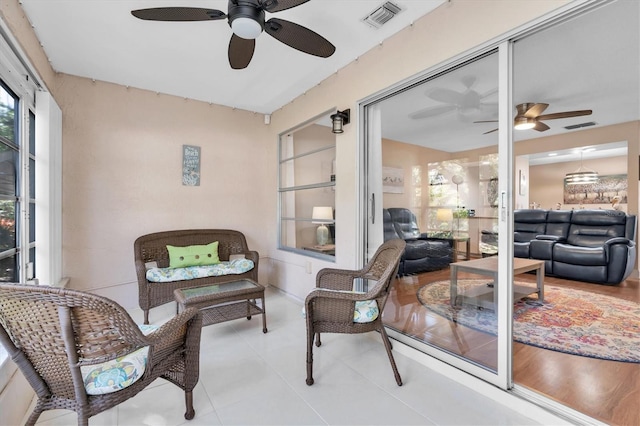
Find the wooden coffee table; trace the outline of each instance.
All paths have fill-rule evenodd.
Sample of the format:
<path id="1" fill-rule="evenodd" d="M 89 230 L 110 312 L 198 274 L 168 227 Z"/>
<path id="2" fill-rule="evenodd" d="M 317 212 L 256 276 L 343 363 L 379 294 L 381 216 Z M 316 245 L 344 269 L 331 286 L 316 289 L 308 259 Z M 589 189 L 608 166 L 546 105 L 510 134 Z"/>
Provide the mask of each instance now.
<path id="1" fill-rule="evenodd" d="M 203 318 L 203 326 L 224 322 L 245 317 L 250 320 L 253 315 L 262 314 L 263 328 L 263 333 L 267 333 L 265 303 L 264 293 L 265 287 L 249 278 L 201 287 L 193 287 L 174 290 L 174 296 L 180 308 L 194 307 L 201 310 Z M 257 298 L 261 300 L 260 307 L 256 302 Z"/>
<path id="2" fill-rule="evenodd" d="M 463 302 L 494 310 L 497 305 L 497 294 L 496 290 L 498 279 L 498 256 L 493 256 L 484 258 L 450 264 L 450 304 L 455 307 Z M 514 270 L 514 276 L 520 274 L 531 271 L 536 271 L 536 287 L 530 286 L 526 286 L 514 284 L 514 301 L 519 300 L 531 294 L 537 293 L 539 302 L 544 302 L 544 261 L 531 259 L 513 258 Z M 488 286 L 480 286 L 459 295 L 457 289 L 458 272 L 460 271 L 493 277 L 493 284 Z"/>

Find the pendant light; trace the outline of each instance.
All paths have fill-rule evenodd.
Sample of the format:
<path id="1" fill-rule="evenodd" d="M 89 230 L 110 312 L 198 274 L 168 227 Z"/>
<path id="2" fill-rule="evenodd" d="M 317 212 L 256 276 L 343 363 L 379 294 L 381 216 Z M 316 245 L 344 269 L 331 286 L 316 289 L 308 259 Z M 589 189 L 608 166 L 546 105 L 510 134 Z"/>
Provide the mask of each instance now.
<path id="1" fill-rule="evenodd" d="M 599 177 L 597 172 L 586 168 L 583 165 L 583 150 L 580 151 L 581 159 L 581 164 L 579 168 L 574 172 L 566 174 L 565 178 L 565 182 L 567 185 L 588 184 L 592 184 L 597 182 Z"/>

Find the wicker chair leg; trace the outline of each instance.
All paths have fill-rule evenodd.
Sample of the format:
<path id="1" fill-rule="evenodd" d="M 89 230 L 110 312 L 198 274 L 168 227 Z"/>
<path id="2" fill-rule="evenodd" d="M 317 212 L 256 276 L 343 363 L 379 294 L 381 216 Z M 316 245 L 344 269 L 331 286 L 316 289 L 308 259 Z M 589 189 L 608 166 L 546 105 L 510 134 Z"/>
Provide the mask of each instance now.
<path id="1" fill-rule="evenodd" d="M 85 414 L 78 412 L 77 414 L 78 420 L 77 424 L 79 425 L 77 426 L 88 426 L 89 422 L 89 420 L 87 416 Z"/>
<path id="2" fill-rule="evenodd" d="M 149 323 L 149 309 L 145 309 L 147 310 L 143 310 L 144 315 L 144 319 L 143 323 L 146 325 L 150 324 Z"/>
<path id="3" fill-rule="evenodd" d="M 321 346 L 320 333 L 316 333 L 315 338 L 316 346 L 319 347 Z"/>
<path id="4" fill-rule="evenodd" d="M 195 411 L 193 407 L 193 392 L 188 390 L 185 394 L 186 411 L 184 416 L 186 420 L 191 420 L 193 419 L 195 415 Z"/>
<path id="5" fill-rule="evenodd" d="M 25 424 L 27 426 L 31 426 L 35 425 L 40 416 L 43 411 L 43 410 L 39 400 L 35 408 L 27 420 Z"/>
<path id="6" fill-rule="evenodd" d="M 388 336 L 383 326 L 381 326 L 380 331 L 381 336 L 387 353 L 393 370 L 396 381 L 398 386 L 402 386 L 402 382 L 401 377 L 399 373 L 392 353 L 392 349 L 390 341 Z"/>
<path id="7" fill-rule="evenodd" d="M 306 383 L 309 387 L 314 384 L 314 380 L 312 376 L 313 374 L 313 346 L 314 334 L 313 330 L 307 329 L 307 356 L 306 360 L 307 368 L 307 373 Z"/>

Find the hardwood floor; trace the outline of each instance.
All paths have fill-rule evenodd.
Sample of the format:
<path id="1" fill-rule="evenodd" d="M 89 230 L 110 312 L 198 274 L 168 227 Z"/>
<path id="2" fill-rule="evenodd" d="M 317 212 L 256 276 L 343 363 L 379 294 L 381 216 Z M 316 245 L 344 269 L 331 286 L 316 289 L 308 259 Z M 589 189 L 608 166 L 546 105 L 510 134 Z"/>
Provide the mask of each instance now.
<path id="1" fill-rule="evenodd" d="M 614 425 L 640 425 L 640 364 L 601 360 L 562 353 L 514 342 L 514 381 L 517 386 L 523 386 L 606 423 Z M 414 338 L 460 355 L 494 369 L 496 362 L 497 341 L 495 337 L 454 323 L 426 309 L 419 301 L 416 295 L 419 288 L 435 281 L 449 279 L 449 268 L 443 270 L 396 279 L 384 312 L 384 324 Z M 573 288 L 625 299 L 640 303 L 640 282 L 636 279 L 629 279 L 617 286 L 607 286 L 546 277 L 545 284 Z M 518 277 L 535 282 L 535 276 L 525 274 Z"/>

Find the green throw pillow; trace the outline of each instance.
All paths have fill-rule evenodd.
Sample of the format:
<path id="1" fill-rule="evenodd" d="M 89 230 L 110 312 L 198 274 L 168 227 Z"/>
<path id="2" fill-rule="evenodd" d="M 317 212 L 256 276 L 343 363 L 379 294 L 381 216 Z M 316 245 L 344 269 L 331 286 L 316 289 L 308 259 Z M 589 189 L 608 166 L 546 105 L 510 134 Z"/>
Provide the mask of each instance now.
<path id="1" fill-rule="evenodd" d="M 219 263 L 218 248 L 219 242 L 216 241 L 206 245 L 195 245 L 183 247 L 179 247 L 168 245 L 166 247 L 169 253 L 170 263 L 170 268 L 181 268 L 191 266 L 198 266 L 211 265 Z"/>

